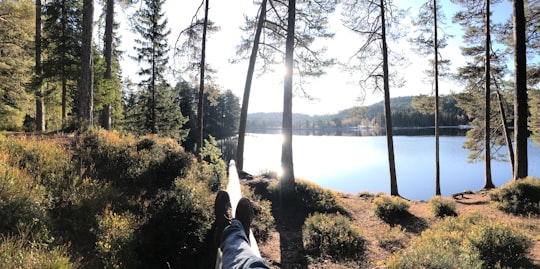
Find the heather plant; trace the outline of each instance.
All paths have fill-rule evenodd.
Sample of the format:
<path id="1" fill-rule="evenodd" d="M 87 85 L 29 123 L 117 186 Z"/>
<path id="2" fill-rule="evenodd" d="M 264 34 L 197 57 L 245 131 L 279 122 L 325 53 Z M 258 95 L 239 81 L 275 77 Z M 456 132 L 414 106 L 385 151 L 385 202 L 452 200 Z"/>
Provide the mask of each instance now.
<path id="1" fill-rule="evenodd" d="M 0 261 L 2 261 L 2 268 L 45 268 L 66 269 L 77 268 L 77 265 L 71 261 L 66 247 L 62 246 L 57 246 L 51 247 L 46 244 L 28 240 L 28 238 L 17 236 L 0 237 Z"/>
<path id="2" fill-rule="evenodd" d="M 393 223 L 399 220 L 399 219 L 408 215 L 409 204 L 402 198 L 394 196 L 388 196 L 387 194 L 381 193 L 372 201 L 372 208 L 376 216 L 384 221 L 389 223 Z"/>
<path id="3" fill-rule="evenodd" d="M 148 207 L 148 220 L 138 229 L 136 254 L 145 269 L 167 261 L 172 268 L 186 267 L 209 267 L 211 262 L 208 257 L 210 250 L 211 242 L 207 239 L 214 221 L 213 206 L 215 195 L 209 189 L 206 183 L 198 178 L 196 172 L 192 171 L 186 177 L 175 180 L 172 190 L 163 190 Z M 197 170 L 196 166 L 191 170 Z"/>
<path id="4" fill-rule="evenodd" d="M 227 181 L 227 166 L 222 158 L 221 150 L 217 146 L 216 139 L 210 135 L 209 139 L 205 139 L 204 147 L 201 148 L 200 155 L 201 159 L 204 160 L 201 165 L 203 170 L 202 175 L 209 186 L 210 190 L 215 192 L 220 188 L 226 185 Z"/>
<path id="5" fill-rule="evenodd" d="M 242 191 L 243 196 L 246 197 L 252 201 L 254 212 L 254 216 L 251 228 L 255 237 L 257 241 L 265 242 L 269 238 L 269 233 L 274 227 L 275 221 L 271 211 L 272 207 L 271 201 L 264 199 L 260 196 L 255 194 L 253 190 L 246 186 L 241 185 Z"/>
<path id="6" fill-rule="evenodd" d="M 495 207 L 505 212 L 520 215 L 536 214 L 536 215 L 540 214 L 540 179 L 536 179 L 531 177 L 526 178 L 513 181 L 502 187 L 491 192 L 490 195 L 492 202 L 494 202 Z"/>
<path id="7" fill-rule="evenodd" d="M 302 208 L 307 214 L 316 212 L 323 213 L 339 213 L 342 215 L 349 216 L 350 212 L 345 207 L 344 203 L 336 192 L 309 181 L 300 179 L 296 179 L 296 194 Z"/>
<path id="8" fill-rule="evenodd" d="M 456 207 L 456 202 L 453 200 L 439 196 L 436 196 L 431 199 L 430 199 L 429 203 L 431 207 L 431 210 L 434 216 L 441 218 L 448 216 L 457 216 Z"/>
<path id="9" fill-rule="evenodd" d="M 382 225 L 375 234 L 378 244 L 381 248 L 385 249 L 392 252 L 398 249 L 402 249 L 406 245 L 407 241 L 407 237 L 405 233 L 405 229 L 400 225 L 391 226 L 387 225 Z"/>
<path id="10" fill-rule="evenodd" d="M 528 264 L 524 257 L 530 245 L 529 240 L 512 229 L 488 217 L 484 217 L 478 214 L 472 214 L 453 218 L 446 218 L 442 220 L 423 232 L 420 237 L 415 238 L 407 248 L 393 255 L 388 262 L 389 268 L 519 268 Z"/>
<path id="11" fill-rule="evenodd" d="M 102 213 L 97 216 L 97 227 L 95 231 L 97 239 L 95 248 L 101 261 L 102 268 L 132 268 L 134 265 L 134 232 L 137 226 L 134 214 L 127 212 L 119 214 L 114 212 L 109 205 L 104 209 Z"/>
<path id="12" fill-rule="evenodd" d="M 314 213 L 305 220 L 302 232 L 304 242 L 304 246 L 306 250 L 310 255 L 323 257 L 330 256 L 336 259 L 359 259 L 363 257 L 365 250 L 365 241 L 359 228 L 350 221 L 349 218 L 340 214 L 328 214 Z"/>

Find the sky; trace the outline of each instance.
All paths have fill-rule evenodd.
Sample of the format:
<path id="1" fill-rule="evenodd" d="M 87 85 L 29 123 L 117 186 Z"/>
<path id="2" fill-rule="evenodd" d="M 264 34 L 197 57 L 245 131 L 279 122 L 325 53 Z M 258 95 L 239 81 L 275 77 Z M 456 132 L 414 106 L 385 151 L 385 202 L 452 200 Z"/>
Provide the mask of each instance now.
<path id="1" fill-rule="evenodd" d="M 221 29 L 218 33 L 212 34 L 207 40 L 206 62 L 216 69 L 217 84 L 224 90 L 231 90 L 242 99 L 248 64 L 244 62 L 233 64 L 229 62 L 236 54 L 236 47 L 240 42 L 243 34 L 239 28 L 244 22 L 244 15 L 252 17 L 256 15 L 258 8 L 251 0 L 236 0 L 233 8 L 230 1 L 212 0 L 209 6 L 209 19 L 215 22 Z M 314 100 L 309 100 L 296 92 L 293 102 L 293 112 L 313 115 L 332 114 L 357 105 L 367 105 L 381 101 L 384 94 L 370 91 L 363 93 L 353 77 L 338 67 L 327 69 L 327 74 L 312 80 L 303 87 Z M 415 54 L 405 39 L 398 43 L 389 41 L 389 48 L 409 59 L 407 64 L 397 70 L 406 81 L 402 88 L 390 88 L 391 97 L 425 94 L 432 94 L 432 82 L 426 81 L 424 73 L 428 63 L 428 59 Z M 280 112 L 283 107 L 283 72 L 278 71 L 254 78 L 251 91 L 248 112 Z M 323 41 L 328 48 L 327 54 L 345 62 L 361 44 L 350 31 L 341 26 L 341 15 L 338 9 L 330 18 L 330 30 L 336 33 L 333 39 Z M 171 30 L 170 45 L 174 46 L 179 33 L 188 26 L 203 0 L 192 0 L 188 1 L 168 0 L 164 8 Z M 125 53 L 122 65 L 124 77 L 128 77 L 134 81 L 138 80 L 136 73 L 138 69 L 137 63 L 127 56 L 134 56 L 133 41 L 138 36 L 132 32 L 126 18 L 132 15 L 133 10 L 141 7 L 137 5 L 127 10 L 119 12 L 120 17 L 122 43 L 120 47 Z M 459 8 L 446 0 L 441 3 L 448 20 L 446 32 L 455 36 L 449 42 L 449 46 L 440 52 L 443 57 L 452 61 L 451 71 L 455 71 L 457 67 L 465 64 L 465 60 L 461 55 L 459 48 L 461 44 L 461 26 L 451 24 L 450 19 Z M 509 2 L 504 2 L 493 7 L 495 21 L 505 20 L 511 16 L 512 10 Z M 415 17 L 423 1 L 397 0 L 393 2 L 399 7 L 409 10 L 408 17 Z M 447 94 L 461 91 L 462 86 L 450 81 L 441 81 L 440 86 L 440 94 Z M 405 29 L 412 29 L 407 18 L 402 23 Z M 364 97 L 362 102 L 358 101 L 360 96 Z M 174 65 L 171 56 L 170 64 Z"/>

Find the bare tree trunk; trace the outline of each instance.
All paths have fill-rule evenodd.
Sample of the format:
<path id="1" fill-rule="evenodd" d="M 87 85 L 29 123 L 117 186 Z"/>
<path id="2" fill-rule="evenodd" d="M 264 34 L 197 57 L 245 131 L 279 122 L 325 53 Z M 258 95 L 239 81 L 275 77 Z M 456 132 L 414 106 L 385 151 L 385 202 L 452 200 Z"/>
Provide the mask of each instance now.
<path id="1" fill-rule="evenodd" d="M 491 43 L 490 32 L 490 0 L 486 0 L 485 28 L 486 41 L 485 42 L 485 118 L 484 143 L 485 165 L 485 182 L 484 189 L 490 189 L 495 187 L 492 180 L 491 167 L 491 148 L 490 133 L 491 129 L 490 125 L 491 111 L 491 92 L 490 88 L 491 83 L 490 62 L 490 56 L 491 52 L 490 47 Z"/>
<path id="2" fill-rule="evenodd" d="M 200 73 L 200 87 L 198 97 L 198 105 L 197 109 L 198 119 L 198 123 L 197 130 L 198 128 L 197 137 L 197 158 L 201 159 L 200 158 L 200 154 L 203 144 L 204 112 L 203 106 L 204 104 L 204 87 L 205 65 L 206 43 L 206 38 L 208 21 L 209 1 L 210 0 L 206 0 L 205 5 L 205 15 L 203 27 L 202 48 L 201 54 Z"/>
<path id="3" fill-rule="evenodd" d="M 112 54 L 113 48 L 112 44 L 113 40 L 114 16 L 114 7 L 115 3 L 114 0 L 107 0 L 106 5 L 105 32 L 104 56 L 106 63 L 106 70 L 104 76 L 104 80 L 112 80 Z M 111 130 L 111 104 L 109 103 L 104 105 L 102 112 L 102 116 L 101 125 L 105 130 Z"/>
<path id="4" fill-rule="evenodd" d="M 380 0 L 381 16 L 381 32 L 382 42 L 383 64 L 384 95 L 384 106 L 386 126 L 386 135 L 387 141 L 388 153 L 390 176 L 390 194 L 394 196 L 399 196 L 397 181 L 396 176 L 396 171 L 394 155 L 393 134 L 392 124 L 391 109 L 390 99 L 389 82 L 388 57 L 388 50 L 386 40 L 386 32 L 385 9 L 384 0 Z"/>
<path id="5" fill-rule="evenodd" d="M 292 75 L 293 71 L 295 24 L 296 8 L 296 0 L 289 0 L 287 34 L 286 41 L 285 64 L 286 71 L 284 79 L 284 98 L 282 130 L 283 139 L 281 161 L 282 174 L 280 182 L 282 193 L 291 193 L 294 191 L 295 183 L 293 165 L 292 136 L 292 101 L 293 79 Z"/>
<path id="6" fill-rule="evenodd" d="M 254 42 L 250 58 L 247 74 L 242 103 L 239 126 L 238 141 L 236 157 L 236 166 L 238 170 L 243 170 L 243 158 L 245 138 L 246 126 L 248 109 L 250 93 L 253 75 L 259 46 L 260 38 L 266 15 L 266 8 L 267 0 L 263 0 L 261 4 L 261 9 L 258 20 L 256 32 L 254 38 Z"/>
<path id="7" fill-rule="evenodd" d="M 79 96 L 80 94 L 80 118 L 83 130 L 93 125 L 93 73 L 92 46 L 93 24 L 94 2 L 93 0 L 84 0 L 83 3 L 82 47 L 81 64 L 81 71 L 82 70 Z"/>
<path id="8" fill-rule="evenodd" d="M 528 176 L 528 170 L 527 141 L 528 131 L 527 127 L 528 107 L 527 81 L 526 76 L 526 54 L 525 31 L 524 0 L 513 0 L 513 7 L 514 43 L 515 82 L 514 115 L 514 133 L 516 146 L 515 149 L 515 161 L 513 178 L 517 180 Z"/>
<path id="9" fill-rule="evenodd" d="M 505 111 L 503 100 L 499 90 L 498 89 L 496 92 L 498 100 L 501 119 L 503 126 L 505 139 L 507 144 L 508 152 L 512 171 L 512 175 L 514 172 L 514 161 L 515 161 L 512 143 L 511 137 L 508 131 L 508 126 Z"/>
<path id="10" fill-rule="evenodd" d="M 435 160 L 436 164 L 436 195 L 439 196 L 441 195 L 440 180 L 440 155 L 439 138 L 440 134 L 439 125 L 439 85 L 438 81 L 439 73 L 438 64 L 439 66 L 438 55 L 438 41 L 437 6 L 437 1 L 433 0 L 434 5 L 433 9 L 434 19 L 434 56 L 435 64 L 434 68 L 435 72 L 434 76 L 435 80 L 435 146 L 436 156 Z"/>
<path id="11" fill-rule="evenodd" d="M 61 97 L 61 116 L 62 126 L 64 129 L 67 119 L 67 83 L 66 78 L 62 78 L 61 85 L 62 96 Z"/>
<path id="12" fill-rule="evenodd" d="M 45 131 L 45 107 L 43 99 L 44 98 L 43 93 L 41 81 L 42 69 L 41 55 L 42 51 L 41 44 L 41 31 L 42 25 L 41 21 L 42 11 L 42 5 L 41 0 L 36 0 L 35 3 L 35 53 L 35 74 L 39 81 L 37 85 L 36 93 L 35 97 L 36 99 L 36 131 L 41 132 Z"/>

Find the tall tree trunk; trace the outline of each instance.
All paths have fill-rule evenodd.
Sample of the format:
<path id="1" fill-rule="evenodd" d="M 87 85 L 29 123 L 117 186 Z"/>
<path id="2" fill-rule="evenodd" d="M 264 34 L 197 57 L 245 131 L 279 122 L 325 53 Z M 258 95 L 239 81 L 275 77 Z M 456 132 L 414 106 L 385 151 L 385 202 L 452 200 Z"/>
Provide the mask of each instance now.
<path id="1" fill-rule="evenodd" d="M 41 132 L 45 131 L 45 112 L 44 99 L 41 80 L 42 71 L 41 52 L 42 54 L 41 41 L 41 33 L 42 25 L 41 21 L 42 11 L 42 5 L 41 0 L 35 0 L 35 48 L 35 74 L 37 78 L 38 82 L 36 92 L 36 131 Z"/>
<path id="2" fill-rule="evenodd" d="M 503 123 L 503 129 L 506 143 L 507 143 L 508 152 L 512 171 L 512 175 L 514 172 L 514 161 L 515 161 L 512 143 L 511 137 L 508 131 L 508 127 L 505 110 L 503 100 L 499 90 L 497 90 L 496 93 L 498 99 L 500 115 L 502 123 Z"/>
<path id="3" fill-rule="evenodd" d="M 254 38 L 254 42 L 250 58 L 247 74 L 245 85 L 241 111 L 240 117 L 238 139 L 237 151 L 236 156 L 236 166 L 238 170 L 243 170 L 243 158 L 245 137 L 247 117 L 249 101 L 251 87 L 255 66 L 262 29 L 265 20 L 266 14 L 266 8 L 267 0 L 263 0 L 261 4 L 261 9 L 258 20 L 256 31 Z"/>
<path id="4" fill-rule="evenodd" d="M 491 129 L 490 125 L 491 111 L 491 92 L 490 88 L 491 82 L 490 63 L 490 55 L 491 51 L 490 48 L 491 44 L 490 31 L 490 0 L 486 0 L 485 29 L 486 40 L 485 43 L 485 117 L 484 121 L 485 126 L 484 135 L 484 143 L 485 165 L 485 180 L 484 189 L 490 189 L 495 187 L 492 180 L 491 167 L 491 148 L 490 133 Z"/>
<path id="5" fill-rule="evenodd" d="M 528 136 L 527 124 L 528 110 L 528 100 L 526 74 L 526 54 L 525 31 L 524 0 L 514 0 L 513 4 L 514 48 L 515 77 L 514 120 L 514 131 L 516 147 L 515 148 L 515 161 L 513 178 L 516 180 L 528 176 L 527 136 Z"/>
<path id="6" fill-rule="evenodd" d="M 80 103 L 80 118 L 83 130 L 93 125 L 93 73 L 92 46 L 93 24 L 94 2 L 93 0 L 83 0 L 83 14 L 82 37 L 81 72 L 80 93 L 79 91 Z"/>
<path id="7" fill-rule="evenodd" d="M 152 50 L 152 68 L 151 83 L 150 87 L 151 93 L 151 118 L 152 116 L 151 124 L 151 132 L 152 134 L 156 134 L 158 133 L 157 122 L 157 112 L 156 108 L 157 104 L 156 99 L 156 68 L 155 49 L 155 45 L 153 45 Z"/>
<path id="8" fill-rule="evenodd" d="M 200 87 L 198 97 L 198 123 L 197 130 L 198 128 L 197 137 L 197 158 L 201 159 L 200 158 L 200 154 L 203 144 L 203 136 L 204 112 L 203 108 L 204 102 L 204 91 L 205 69 L 206 42 L 207 27 L 208 23 L 209 0 L 206 0 L 205 5 L 205 14 L 203 28 L 202 46 L 200 68 Z"/>
<path id="9" fill-rule="evenodd" d="M 435 158 L 436 166 L 436 195 L 439 196 L 441 195 L 440 182 L 440 156 L 439 138 L 440 134 L 439 125 L 439 81 L 438 79 L 439 75 L 439 71 L 438 67 L 439 63 L 438 58 L 438 41 L 437 6 L 437 1 L 433 0 L 434 8 L 433 6 L 434 22 L 434 56 L 435 64 L 434 68 L 435 88 L 435 150 L 436 154 Z"/>
<path id="10" fill-rule="evenodd" d="M 383 64 L 384 104 L 385 118 L 386 124 L 386 135 L 387 141 L 388 153 L 390 176 L 390 194 L 394 196 L 399 196 L 396 174 L 396 171 L 394 155 L 393 134 L 392 124 L 391 109 L 390 99 L 389 80 L 388 57 L 388 51 L 386 39 L 385 5 L 384 0 L 380 0 L 381 16 L 381 34 L 382 42 Z"/>
<path id="11" fill-rule="evenodd" d="M 104 80 L 112 80 L 112 63 L 113 39 L 114 17 L 114 7 L 115 3 L 114 0 L 107 0 L 106 5 L 105 32 L 104 56 L 106 64 L 106 70 L 104 76 Z M 102 116 L 101 125 L 105 130 L 111 130 L 111 104 L 109 103 L 104 105 L 102 112 Z"/>
<path id="12" fill-rule="evenodd" d="M 294 191 L 295 183 L 293 165 L 292 136 L 292 110 L 293 70 L 294 42 L 295 32 L 296 0 L 289 0 L 288 12 L 288 19 L 286 43 L 285 62 L 286 73 L 284 79 L 284 98 L 283 109 L 282 132 L 283 139 L 281 161 L 282 174 L 280 182 L 282 193 L 291 193 Z"/>
<path id="13" fill-rule="evenodd" d="M 61 116 L 62 126 L 64 129 L 67 119 L 67 79 L 64 77 L 63 76 L 61 83 Z"/>

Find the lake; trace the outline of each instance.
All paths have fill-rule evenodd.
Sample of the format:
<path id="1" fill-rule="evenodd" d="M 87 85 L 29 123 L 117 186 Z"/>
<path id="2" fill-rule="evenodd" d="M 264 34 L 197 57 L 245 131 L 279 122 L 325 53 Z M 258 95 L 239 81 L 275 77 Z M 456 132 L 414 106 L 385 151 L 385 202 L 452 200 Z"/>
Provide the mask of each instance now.
<path id="1" fill-rule="evenodd" d="M 306 179 L 328 188 L 354 194 L 363 191 L 390 193 L 389 173 L 386 140 L 386 136 L 349 136 L 293 135 L 293 153 L 295 177 Z M 396 170 L 399 192 L 405 198 L 416 200 L 428 200 L 435 195 L 435 136 L 425 135 L 416 136 L 396 135 L 394 139 Z M 484 183 L 484 162 L 469 163 L 467 156 L 470 152 L 462 148 L 465 136 L 440 136 L 441 190 L 443 197 L 466 190 L 480 190 Z M 268 134 L 248 133 L 245 140 L 244 171 L 255 174 L 270 170 L 278 171 L 280 167 L 282 138 L 280 134 Z M 497 187 L 509 182 L 512 176 L 510 163 L 492 161 L 492 179 Z M 529 175 L 540 178 L 540 149 L 529 140 L 528 154 L 529 162 Z M 506 147 L 500 150 L 506 151 Z"/>

